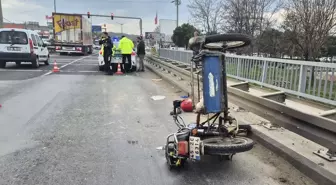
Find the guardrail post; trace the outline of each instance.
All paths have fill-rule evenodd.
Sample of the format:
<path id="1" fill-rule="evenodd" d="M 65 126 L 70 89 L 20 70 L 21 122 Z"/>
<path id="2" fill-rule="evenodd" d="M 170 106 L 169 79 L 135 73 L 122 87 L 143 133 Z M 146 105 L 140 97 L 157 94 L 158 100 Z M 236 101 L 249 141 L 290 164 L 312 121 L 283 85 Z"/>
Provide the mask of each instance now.
<path id="1" fill-rule="evenodd" d="M 305 93 L 306 88 L 307 74 L 307 68 L 309 68 L 305 65 L 301 65 L 300 68 L 299 84 L 298 85 L 298 92 Z"/>
<path id="2" fill-rule="evenodd" d="M 182 62 L 182 52 L 178 52 L 179 54 L 179 60 L 177 60 Z"/>
<path id="3" fill-rule="evenodd" d="M 263 64 L 262 74 L 261 81 L 262 83 L 266 83 L 265 82 L 267 78 L 268 64 L 269 63 L 265 60 L 264 59 Z M 260 86 L 263 87 L 263 85 Z"/>
<path id="4" fill-rule="evenodd" d="M 237 77 L 240 77 L 240 73 L 241 63 L 241 58 L 238 58 L 237 69 Z"/>

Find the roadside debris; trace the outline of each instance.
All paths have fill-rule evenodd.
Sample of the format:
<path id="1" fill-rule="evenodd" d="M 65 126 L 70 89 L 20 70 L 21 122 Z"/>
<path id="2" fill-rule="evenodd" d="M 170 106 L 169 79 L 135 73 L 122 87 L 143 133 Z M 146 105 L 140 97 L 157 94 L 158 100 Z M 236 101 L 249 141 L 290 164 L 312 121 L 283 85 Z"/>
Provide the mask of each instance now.
<path id="1" fill-rule="evenodd" d="M 155 100 L 153 101 L 161 100 L 165 99 L 165 96 L 158 95 L 156 96 L 152 96 L 151 99 Z"/>
<path id="2" fill-rule="evenodd" d="M 152 79 L 152 81 L 157 82 L 162 81 L 162 79 Z"/>

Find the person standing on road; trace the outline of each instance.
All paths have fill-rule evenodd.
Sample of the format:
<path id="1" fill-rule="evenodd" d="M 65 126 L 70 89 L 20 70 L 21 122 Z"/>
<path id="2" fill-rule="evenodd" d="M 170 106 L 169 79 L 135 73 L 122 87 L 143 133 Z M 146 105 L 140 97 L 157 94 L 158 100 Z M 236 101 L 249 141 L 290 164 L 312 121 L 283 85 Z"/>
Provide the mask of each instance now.
<path id="1" fill-rule="evenodd" d="M 145 52 L 145 44 L 141 36 L 139 37 L 138 38 L 137 53 L 138 58 L 139 56 L 139 71 L 144 71 L 144 58 L 146 53 Z"/>
<path id="2" fill-rule="evenodd" d="M 132 66 L 131 55 L 133 51 L 134 45 L 133 41 L 124 36 L 122 36 L 120 42 L 119 40 L 119 44 L 118 49 L 120 49 L 122 54 L 122 62 L 123 64 L 121 68 L 122 72 L 126 73 L 129 72 Z M 128 62 L 127 66 L 126 64 L 126 58 Z"/>
<path id="3" fill-rule="evenodd" d="M 111 59 L 113 44 L 110 37 L 107 32 L 104 32 L 102 37 L 100 41 L 99 39 L 99 44 L 103 46 L 103 54 L 105 66 L 105 71 L 107 75 L 113 75 L 113 71 L 111 69 Z"/>

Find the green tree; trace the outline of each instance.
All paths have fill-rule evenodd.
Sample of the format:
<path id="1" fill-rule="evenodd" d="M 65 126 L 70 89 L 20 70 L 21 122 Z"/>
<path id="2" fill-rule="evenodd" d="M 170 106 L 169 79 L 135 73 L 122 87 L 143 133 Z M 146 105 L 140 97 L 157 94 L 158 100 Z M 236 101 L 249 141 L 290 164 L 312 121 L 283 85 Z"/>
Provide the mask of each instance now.
<path id="1" fill-rule="evenodd" d="M 259 35 L 257 39 L 258 43 L 259 52 L 270 54 L 271 57 L 279 57 L 281 54 L 281 49 L 280 45 L 281 43 L 281 39 L 283 35 L 283 33 L 278 30 L 274 29 L 267 29 L 260 35 Z"/>
<path id="2" fill-rule="evenodd" d="M 191 37 L 193 37 L 194 31 L 198 30 L 193 26 L 189 24 L 183 24 L 180 26 L 175 28 L 174 32 L 173 33 L 172 40 L 176 46 L 181 47 L 186 47 L 188 46 L 188 42 Z"/>
<path id="3" fill-rule="evenodd" d="M 336 37 L 334 36 L 329 36 L 325 45 L 321 50 L 321 55 L 324 56 L 330 57 L 335 56 L 336 56 Z"/>

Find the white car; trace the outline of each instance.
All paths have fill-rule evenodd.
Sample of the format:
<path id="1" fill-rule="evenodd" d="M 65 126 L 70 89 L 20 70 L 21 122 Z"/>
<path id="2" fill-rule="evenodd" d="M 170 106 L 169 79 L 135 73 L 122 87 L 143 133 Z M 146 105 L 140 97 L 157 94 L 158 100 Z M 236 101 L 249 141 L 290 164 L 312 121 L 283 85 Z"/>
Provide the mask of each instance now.
<path id="1" fill-rule="evenodd" d="M 99 71 L 104 71 L 104 64 L 105 66 L 104 58 L 102 54 L 102 48 L 101 48 L 98 55 L 98 61 Z M 137 60 L 137 55 L 135 51 L 133 51 L 132 54 L 131 58 L 132 62 L 132 67 L 131 72 L 133 72 L 137 70 L 137 64 L 136 66 Z M 122 59 L 121 56 L 117 56 L 119 61 L 121 62 Z M 115 59 L 116 60 L 114 56 L 111 61 L 112 63 Z M 127 59 L 126 62 L 128 62 Z"/>
<path id="2" fill-rule="evenodd" d="M 19 65 L 23 62 L 31 62 L 34 68 L 38 68 L 41 62 L 45 62 L 45 65 L 49 65 L 49 58 L 50 60 L 49 52 L 46 45 L 35 31 L 24 29 L 1 28 L 0 31 L 0 68 L 5 68 L 7 62 L 14 62 Z"/>
<path id="3" fill-rule="evenodd" d="M 102 49 L 101 48 L 101 46 L 100 45 L 94 44 L 93 47 L 93 49 L 98 50 Z"/>

